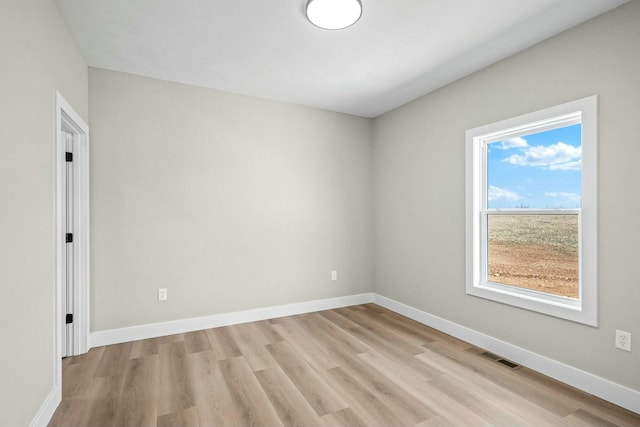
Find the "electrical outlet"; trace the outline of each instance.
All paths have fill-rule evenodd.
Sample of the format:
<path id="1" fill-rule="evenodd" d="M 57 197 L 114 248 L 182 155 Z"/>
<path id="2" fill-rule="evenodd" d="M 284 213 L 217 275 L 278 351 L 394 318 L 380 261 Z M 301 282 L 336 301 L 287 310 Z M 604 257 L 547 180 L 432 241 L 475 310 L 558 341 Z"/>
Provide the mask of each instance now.
<path id="1" fill-rule="evenodd" d="M 164 301 L 168 299 L 168 297 L 167 288 L 159 288 L 158 291 L 158 301 Z"/>
<path id="2" fill-rule="evenodd" d="M 337 277 L 337 273 L 338 275 L 337 271 L 332 271 L 331 275 L 331 279 L 332 281 L 336 281 L 338 280 Z"/>
<path id="3" fill-rule="evenodd" d="M 631 333 L 623 331 L 616 330 L 616 334 L 615 347 L 622 350 L 626 351 L 631 352 Z"/>

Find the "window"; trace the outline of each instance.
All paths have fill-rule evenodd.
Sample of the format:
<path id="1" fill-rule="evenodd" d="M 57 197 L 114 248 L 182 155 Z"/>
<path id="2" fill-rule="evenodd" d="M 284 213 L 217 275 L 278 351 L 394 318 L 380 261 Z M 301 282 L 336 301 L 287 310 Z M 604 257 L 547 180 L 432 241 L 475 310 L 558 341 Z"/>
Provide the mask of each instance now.
<path id="1" fill-rule="evenodd" d="M 597 98 L 594 96 L 466 131 L 467 191 L 467 294 L 484 298 L 590 325 L 597 325 Z"/>

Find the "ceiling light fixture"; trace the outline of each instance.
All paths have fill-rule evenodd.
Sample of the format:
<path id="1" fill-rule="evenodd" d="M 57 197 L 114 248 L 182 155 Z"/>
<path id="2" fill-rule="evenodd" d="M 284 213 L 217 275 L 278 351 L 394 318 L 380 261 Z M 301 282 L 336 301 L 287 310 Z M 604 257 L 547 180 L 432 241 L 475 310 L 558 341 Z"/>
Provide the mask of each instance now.
<path id="1" fill-rule="evenodd" d="M 306 11 L 307 17 L 311 23 L 320 28 L 334 30 L 346 28 L 358 21 L 362 13 L 362 6 L 360 0 L 308 0 L 306 7 Z"/>

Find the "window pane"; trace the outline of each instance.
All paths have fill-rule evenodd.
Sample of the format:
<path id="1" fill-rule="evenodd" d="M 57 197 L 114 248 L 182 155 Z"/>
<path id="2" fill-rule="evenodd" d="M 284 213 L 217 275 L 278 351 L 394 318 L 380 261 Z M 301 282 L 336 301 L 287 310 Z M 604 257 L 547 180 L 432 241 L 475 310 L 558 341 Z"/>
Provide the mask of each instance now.
<path id="1" fill-rule="evenodd" d="M 493 282 L 573 298 L 579 297 L 578 239 L 578 215 L 490 215 L 488 217 L 488 258 L 487 279 Z"/>
<path id="2" fill-rule="evenodd" d="M 577 124 L 490 143 L 487 148 L 487 205 L 489 209 L 500 208 L 533 208 L 540 209 L 581 208 L 581 182 L 582 160 L 581 125 Z"/>

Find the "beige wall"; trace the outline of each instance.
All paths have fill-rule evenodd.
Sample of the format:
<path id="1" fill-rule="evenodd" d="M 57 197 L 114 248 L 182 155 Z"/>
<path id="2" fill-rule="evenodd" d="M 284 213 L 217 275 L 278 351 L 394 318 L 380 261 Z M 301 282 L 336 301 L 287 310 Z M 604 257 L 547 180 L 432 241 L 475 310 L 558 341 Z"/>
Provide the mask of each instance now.
<path id="1" fill-rule="evenodd" d="M 92 219 L 92 266 L 91 329 L 95 331 L 368 292 L 372 284 L 371 120 L 92 68 L 89 73 L 92 144 Z M 157 288 L 168 288 L 168 302 L 156 301 Z M 331 270 L 339 271 L 339 281 L 331 281 Z"/>
<path id="2" fill-rule="evenodd" d="M 88 112 L 87 67 L 52 0 L 3 0 L 0 6 L 0 158 L 2 162 L 0 169 L 0 283 L 3 291 L 0 300 L 0 373 L 0 426 L 27 426 L 53 388 L 54 364 L 54 197 L 55 91 L 59 90 L 86 121 Z"/>
<path id="3" fill-rule="evenodd" d="M 640 207 L 637 186 L 640 181 L 638 126 L 640 115 L 640 1 L 633 2 L 577 27 L 378 118 L 374 121 L 375 277 L 376 292 L 497 338 L 633 388 L 640 391 L 640 351 L 630 353 L 614 350 L 614 329 L 622 329 L 640 336 L 640 287 L 636 268 L 640 259 L 638 214 Z M 599 94 L 599 208 L 600 328 L 593 328 L 465 295 L 465 130 L 496 121 L 587 96 Z"/>

